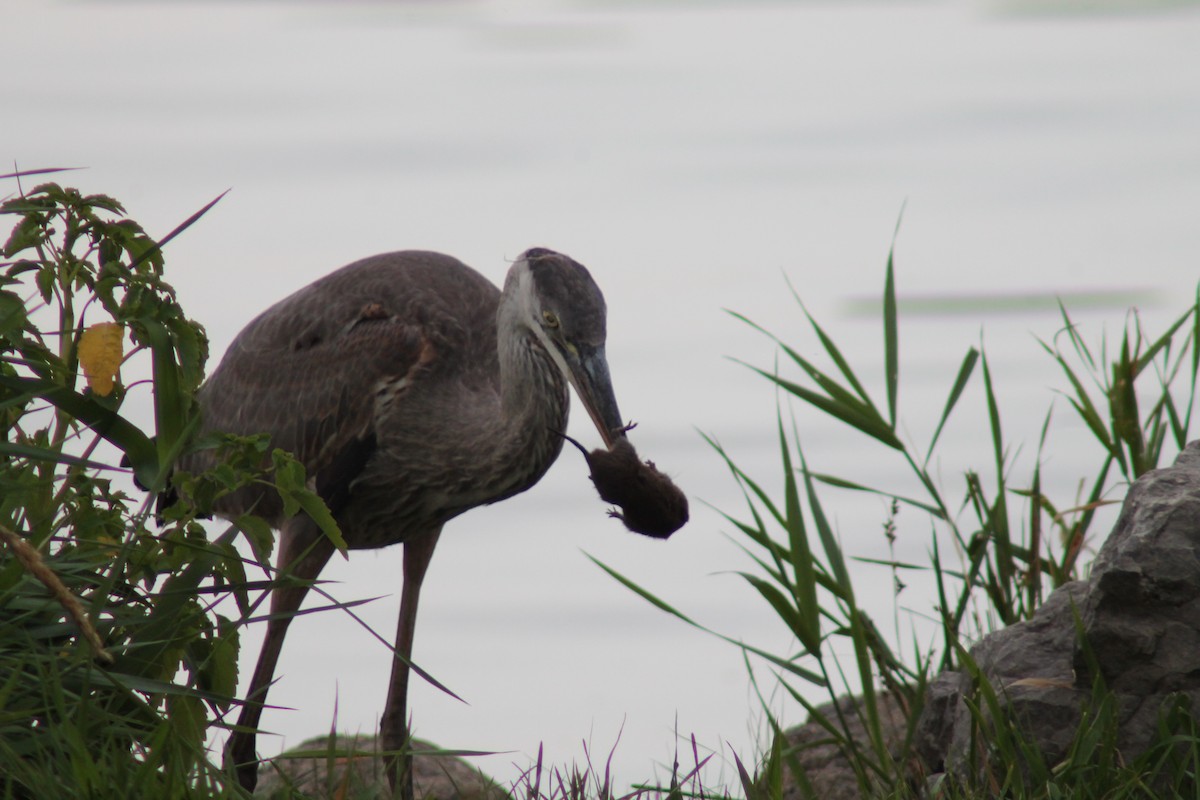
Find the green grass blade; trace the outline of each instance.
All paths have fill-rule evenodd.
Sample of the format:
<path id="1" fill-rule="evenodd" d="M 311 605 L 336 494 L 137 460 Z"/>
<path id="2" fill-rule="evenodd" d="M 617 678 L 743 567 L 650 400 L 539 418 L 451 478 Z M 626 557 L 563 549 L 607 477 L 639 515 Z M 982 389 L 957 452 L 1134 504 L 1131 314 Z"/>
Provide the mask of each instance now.
<path id="1" fill-rule="evenodd" d="M 175 351 L 167 328 L 156 320 L 143 318 L 140 323 L 152 354 L 152 366 L 155 389 L 154 398 L 156 441 L 161 463 L 165 463 L 165 452 L 178 448 L 187 422 L 184 410 L 190 399 L 182 393 L 178 378 L 179 371 L 175 361 Z"/>
<path id="2" fill-rule="evenodd" d="M 1117 441 L 1113 439 L 1103 419 L 1078 375 L 1059 351 L 1043 342 L 1042 346 L 1057 362 L 1071 386 L 1074 394 L 1067 396 L 1072 405 L 1098 442 L 1120 463 L 1123 472 L 1128 472 L 1124 454 Z M 1073 337 L 1079 336 L 1072 327 L 1071 332 Z M 1087 352 L 1082 343 L 1077 349 Z M 1087 358 L 1088 363 L 1091 363 L 1090 352 Z"/>
<path id="3" fill-rule="evenodd" d="M 789 282 L 789 286 L 793 295 L 821 343 L 822 347 L 857 395 L 861 402 L 869 406 L 873 404 L 863 385 L 857 378 L 849 364 L 832 339 L 809 312 Z M 736 318 L 763 333 L 777 343 L 791 359 L 808 372 L 812 366 L 799 353 L 782 340 L 747 318 L 735 312 L 729 312 Z"/>
<path id="4" fill-rule="evenodd" d="M 585 556 L 620 583 L 656 607 L 665 612 L 696 628 L 703 630 L 707 629 L 667 603 L 597 559 L 585 552 Z"/>
<path id="5" fill-rule="evenodd" d="M 197 221 L 221 200 L 231 190 L 227 189 L 190 216 L 178 225 L 164 237 L 131 261 L 128 269 L 132 270 L 142 262 L 160 252 L 163 247 Z"/>
<path id="6" fill-rule="evenodd" d="M 803 453 L 797 445 L 801 461 L 801 469 L 804 476 L 807 497 L 814 524 L 818 532 L 830 571 L 839 588 L 838 596 L 853 608 L 854 598 L 853 586 L 840 545 L 825 515 L 812 477 L 808 469 Z"/>
<path id="7" fill-rule="evenodd" d="M 860 563 L 886 567 L 890 569 L 917 571 L 929 571 L 929 566 L 888 559 L 883 559 L 859 556 L 851 558 L 857 563 Z"/>
<path id="8" fill-rule="evenodd" d="M 1133 377 L 1138 377 L 1146 367 L 1148 367 L 1162 350 L 1169 346 L 1174 336 L 1190 318 L 1195 318 L 1194 309 L 1189 309 L 1149 346 L 1144 353 L 1134 360 L 1132 371 Z"/>
<path id="9" fill-rule="evenodd" d="M 799 501 L 799 496 L 790 454 L 790 449 L 784 431 L 781 414 L 777 410 L 777 424 L 784 476 L 786 526 L 792 559 L 792 565 L 795 577 L 794 594 L 797 606 L 799 630 L 795 631 L 802 644 L 812 653 L 819 654 L 820 646 L 820 626 L 813 559 Z"/>
<path id="10" fill-rule="evenodd" d="M 987 527 L 994 539 L 1003 589 L 1007 592 L 1011 587 L 1011 579 L 1016 569 L 1013 562 L 1009 520 L 1007 514 L 1007 492 L 1005 474 L 1006 449 L 1004 443 L 999 408 L 987 359 L 984 355 L 982 367 L 997 484 L 995 503 L 985 511 L 985 520 Z"/>
<path id="11" fill-rule="evenodd" d="M 899 375 L 899 350 L 898 327 L 894 272 L 894 244 L 888 255 L 883 302 L 885 376 L 889 414 L 888 419 L 893 430 L 897 423 L 898 385 Z"/>
<path id="12" fill-rule="evenodd" d="M 932 437 L 923 463 L 928 464 L 932 457 L 935 448 L 943 429 L 962 394 L 970 378 L 979 359 L 980 352 L 972 346 L 964 358 L 952 387 L 943 411 Z"/>
<path id="13" fill-rule="evenodd" d="M 824 473 L 810 473 L 815 480 L 832 487 L 874 494 L 892 499 L 921 510 L 939 519 L 946 519 L 945 513 L 941 508 L 907 496 L 895 494 L 884 490 L 877 489 Z"/>
<path id="14" fill-rule="evenodd" d="M 7 179 L 69 171 L 73 171 L 83 169 L 82 167 L 59 167 L 55 168 L 42 168 L 26 170 L 18 170 L 10 173 L 0 174 L 0 180 Z"/>
<path id="15" fill-rule="evenodd" d="M 20 394 L 27 393 L 44 399 L 63 411 L 86 424 L 102 437 L 123 451 L 128 457 L 137 477 L 144 485 L 154 486 L 158 478 L 159 464 L 154 444 L 142 431 L 118 414 L 102 406 L 89 397 L 62 386 L 41 379 L 0 374 L 0 385 Z"/>
<path id="16" fill-rule="evenodd" d="M 1200 284 L 1198 282 L 1191 311 L 1193 319 L 1193 323 L 1190 340 L 1191 346 L 1191 387 L 1195 388 L 1200 377 Z M 1188 402 L 1189 417 L 1195 395 L 1194 390 Z"/>
<path id="17" fill-rule="evenodd" d="M 738 572 L 767 602 L 778 617 L 798 639 L 806 651 L 815 655 L 819 654 L 820 643 L 819 636 L 814 640 L 812 627 L 801 611 L 792 605 L 787 596 L 777 588 L 775 584 L 751 573 Z"/>
<path id="18" fill-rule="evenodd" d="M 732 459 L 716 441 L 705 434 L 701 434 L 705 439 L 720 455 L 740 485 L 745 489 L 749 489 L 781 526 L 786 527 L 786 522 L 784 517 L 779 511 L 766 493 L 760 486 L 738 467 Z"/>
<path id="19" fill-rule="evenodd" d="M 1097 363 L 1079 332 L 1075 323 L 1071 320 L 1064 304 L 1060 301 L 1058 305 L 1064 324 L 1064 330 L 1072 344 L 1072 347 L 1091 373 L 1097 372 Z"/>
<path id="20" fill-rule="evenodd" d="M 73 456 L 54 449 L 25 444 L 18 444 L 0 441 L 0 454 L 13 458 L 53 462 L 96 470 L 118 470 L 111 465 Z"/>
<path id="21" fill-rule="evenodd" d="M 586 557 L 620 583 L 656 607 L 697 629 L 721 639 L 762 658 L 794 675 L 819 686 L 826 685 L 823 677 L 790 661 L 712 630 L 696 622 L 664 601 L 589 554 L 585 553 Z"/>
<path id="22" fill-rule="evenodd" d="M 893 430 L 871 407 L 865 406 L 847 395 L 832 398 L 814 391 L 761 369 L 750 367 L 756 372 L 795 396 L 838 420 L 894 449 L 902 450 L 904 445 L 896 436 Z"/>

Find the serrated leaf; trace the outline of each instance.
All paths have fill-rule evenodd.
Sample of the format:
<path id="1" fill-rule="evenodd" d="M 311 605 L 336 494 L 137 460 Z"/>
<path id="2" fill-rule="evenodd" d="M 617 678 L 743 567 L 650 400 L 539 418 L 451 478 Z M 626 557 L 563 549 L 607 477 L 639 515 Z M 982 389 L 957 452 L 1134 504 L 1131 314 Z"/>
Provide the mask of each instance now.
<path id="1" fill-rule="evenodd" d="M 347 556 L 348 546 L 337 524 L 325 503 L 316 493 L 306 489 L 295 494 L 300 506 L 308 516 L 312 518 L 321 530 L 343 556 Z"/>
<path id="2" fill-rule="evenodd" d="M 45 238 L 44 229 L 42 223 L 37 214 L 31 214 L 20 221 L 13 229 L 4 246 L 2 253 L 5 258 L 10 258 L 23 251 L 38 246 Z"/>
<path id="3" fill-rule="evenodd" d="M 292 456 L 284 451 L 276 449 L 272 454 L 274 482 L 283 504 L 284 516 L 289 517 L 294 516 L 300 509 L 300 504 L 296 494 L 305 488 L 305 472 L 303 466 Z"/>
<path id="4" fill-rule="evenodd" d="M 260 517 L 250 514 L 245 514 L 238 517 L 235 521 L 235 525 L 247 538 L 256 556 L 260 563 L 269 563 L 275 539 L 274 531 L 268 523 Z"/>
<path id="5" fill-rule="evenodd" d="M 292 455 L 276 448 L 272 453 L 276 487 L 283 502 L 285 515 L 290 517 L 302 510 L 313 520 L 341 554 L 346 557 L 348 547 L 335 520 L 325 503 L 315 492 L 308 488 L 304 468 Z"/>
<path id="6" fill-rule="evenodd" d="M 7 291 L 0 291 L 0 337 L 8 337 L 14 334 L 18 334 L 25 327 L 27 316 L 24 302 L 17 294 Z"/>
<path id="7" fill-rule="evenodd" d="M 180 694 L 166 697 L 167 712 L 166 716 L 172 729 L 182 742 L 191 747 L 180 747 L 178 752 L 182 755 L 200 752 L 203 746 L 207 724 L 207 716 L 202 702 L 194 695 Z"/>
<path id="8" fill-rule="evenodd" d="M 50 304 L 54 295 L 55 279 L 55 274 L 51 269 L 41 268 L 35 276 L 35 283 L 44 302 Z"/>
<path id="9" fill-rule="evenodd" d="M 213 641 L 212 651 L 205 667 L 205 672 L 209 689 L 215 694 L 233 698 L 237 693 L 238 673 L 239 635 L 237 626 L 218 615 L 218 632 Z M 227 708 L 227 702 L 222 706 Z"/>

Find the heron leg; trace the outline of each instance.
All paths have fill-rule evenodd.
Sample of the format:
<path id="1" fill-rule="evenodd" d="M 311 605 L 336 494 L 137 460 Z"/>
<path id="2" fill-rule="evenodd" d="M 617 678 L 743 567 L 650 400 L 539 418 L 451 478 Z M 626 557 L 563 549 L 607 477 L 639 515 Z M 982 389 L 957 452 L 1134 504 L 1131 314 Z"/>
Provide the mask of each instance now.
<path id="1" fill-rule="evenodd" d="M 407 694 L 414 634 L 420 588 L 440 534 L 440 527 L 431 532 L 404 542 L 404 580 L 395 647 L 398 655 L 394 660 L 385 707 L 381 722 L 381 743 L 384 751 L 405 751 L 399 756 L 389 756 L 387 760 L 387 773 L 393 793 L 399 787 L 402 800 L 413 800 L 414 792 L 411 746 L 407 715 Z"/>
<path id="2" fill-rule="evenodd" d="M 263 709 L 290 622 L 300 607 L 312 581 L 316 579 L 334 550 L 333 545 L 308 517 L 302 515 L 289 521 L 281 531 L 280 546 L 277 558 L 278 578 L 288 576 L 288 582 L 274 589 L 270 604 L 271 616 L 268 621 L 266 633 L 238 721 L 237 728 L 231 735 L 226 748 L 226 768 L 233 767 L 240 785 L 253 792 L 258 776 L 258 761 L 256 751 L 256 735 Z"/>

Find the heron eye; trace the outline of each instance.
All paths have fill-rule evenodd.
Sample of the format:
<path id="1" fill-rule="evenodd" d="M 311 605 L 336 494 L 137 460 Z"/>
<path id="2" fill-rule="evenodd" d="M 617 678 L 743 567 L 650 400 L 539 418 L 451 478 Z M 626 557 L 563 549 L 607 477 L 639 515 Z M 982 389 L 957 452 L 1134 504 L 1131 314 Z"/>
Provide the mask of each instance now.
<path id="1" fill-rule="evenodd" d="M 546 309 L 543 313 L 543 318 L 547 326 L 551 328 L 557 328 L 559 325 L 559 319 L 555 313 Z"/>

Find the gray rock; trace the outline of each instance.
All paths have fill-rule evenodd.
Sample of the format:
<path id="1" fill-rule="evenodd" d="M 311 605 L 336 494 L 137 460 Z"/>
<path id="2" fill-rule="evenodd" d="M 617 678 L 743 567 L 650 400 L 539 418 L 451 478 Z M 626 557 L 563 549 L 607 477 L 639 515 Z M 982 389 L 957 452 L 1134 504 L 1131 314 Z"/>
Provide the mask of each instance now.
<path id="1" fill-rule="evenodd" d="M 844 745 L 835 740 L 824 726 L 814 720 L 785 732 L 786 746 L 791 752 L 785 759 L 786 777 L 784 784 L 783 800 L 860 800 L 860 783 L 871 781 L 871 776 L 857 776 L 852 765 L 854 760 L 847 757 Z M 828 720 L 859 749 L 870 753 L 872 748 L 859 698 L 847 696 L 817 708 L 815 714 Z M 877 696 L 884 744 L 893 759 L 899 759 L 906 730 L 907 715 L 892 695 L 884 693 Z M 803 783 L 796 776 L 794 769 L 801 771 L 812 792 L 803 789 Z"/>
<path id="2" fill-rule="evenodd" d="M 1118 747 L 1126 763 L 1141 753 L 1154 738 L 1164 704 L 1185 694 L 1200 708 L 1200 443 L 1191 443 L 1172 466 L 1145 474 L 1131 487 L 1118 520 L 1092 567 L 1090 579 L 1059 587 L 1031 619 L 985 636 L 971 651 L 971 657 L 996 692 L 1004 712 L 1019 723 L 1028 741 L 1036 743 L 1047 765 L 1057 763 L 1067 752 L 1084 709 L 1092 699 L 1094 686 L 1101 685 L 1114 692 L 1118 710 Z M 975 689 L 971 677 L 963 671 L 941 674 L 932 684 L 917 730 L 917 749 L 930 768 L 967 777 L 968 763 L 986 763 L 987 745 L 971 731 L 977 725 L 963 700 Z"/>
<path id="3" fill-rule="evenodd" d="M 384 770 L 383 759 L 375 754 L 349 757 L 316 756 L 309 758 L 280 758 L 261 764 L 255 797 L 272 798 L 290 798 L 300 796 L 315 798 L 353 798 L 383 800 L 392 796 Z M 419 753 L 414 756 L 414 792 L 418 800 L 509 800 L 509 795 L 496 783 L 460 758 Z M 318 751 L 341 752 L 357 751 L 372 754 L 378 750 L 375 736 L 339 736 L 331 742 L 326 735 L 307 740 L 289 753 Z M 413 743 L 418 751 L 437 751 L 435 746 L 419 740 Z"/>

